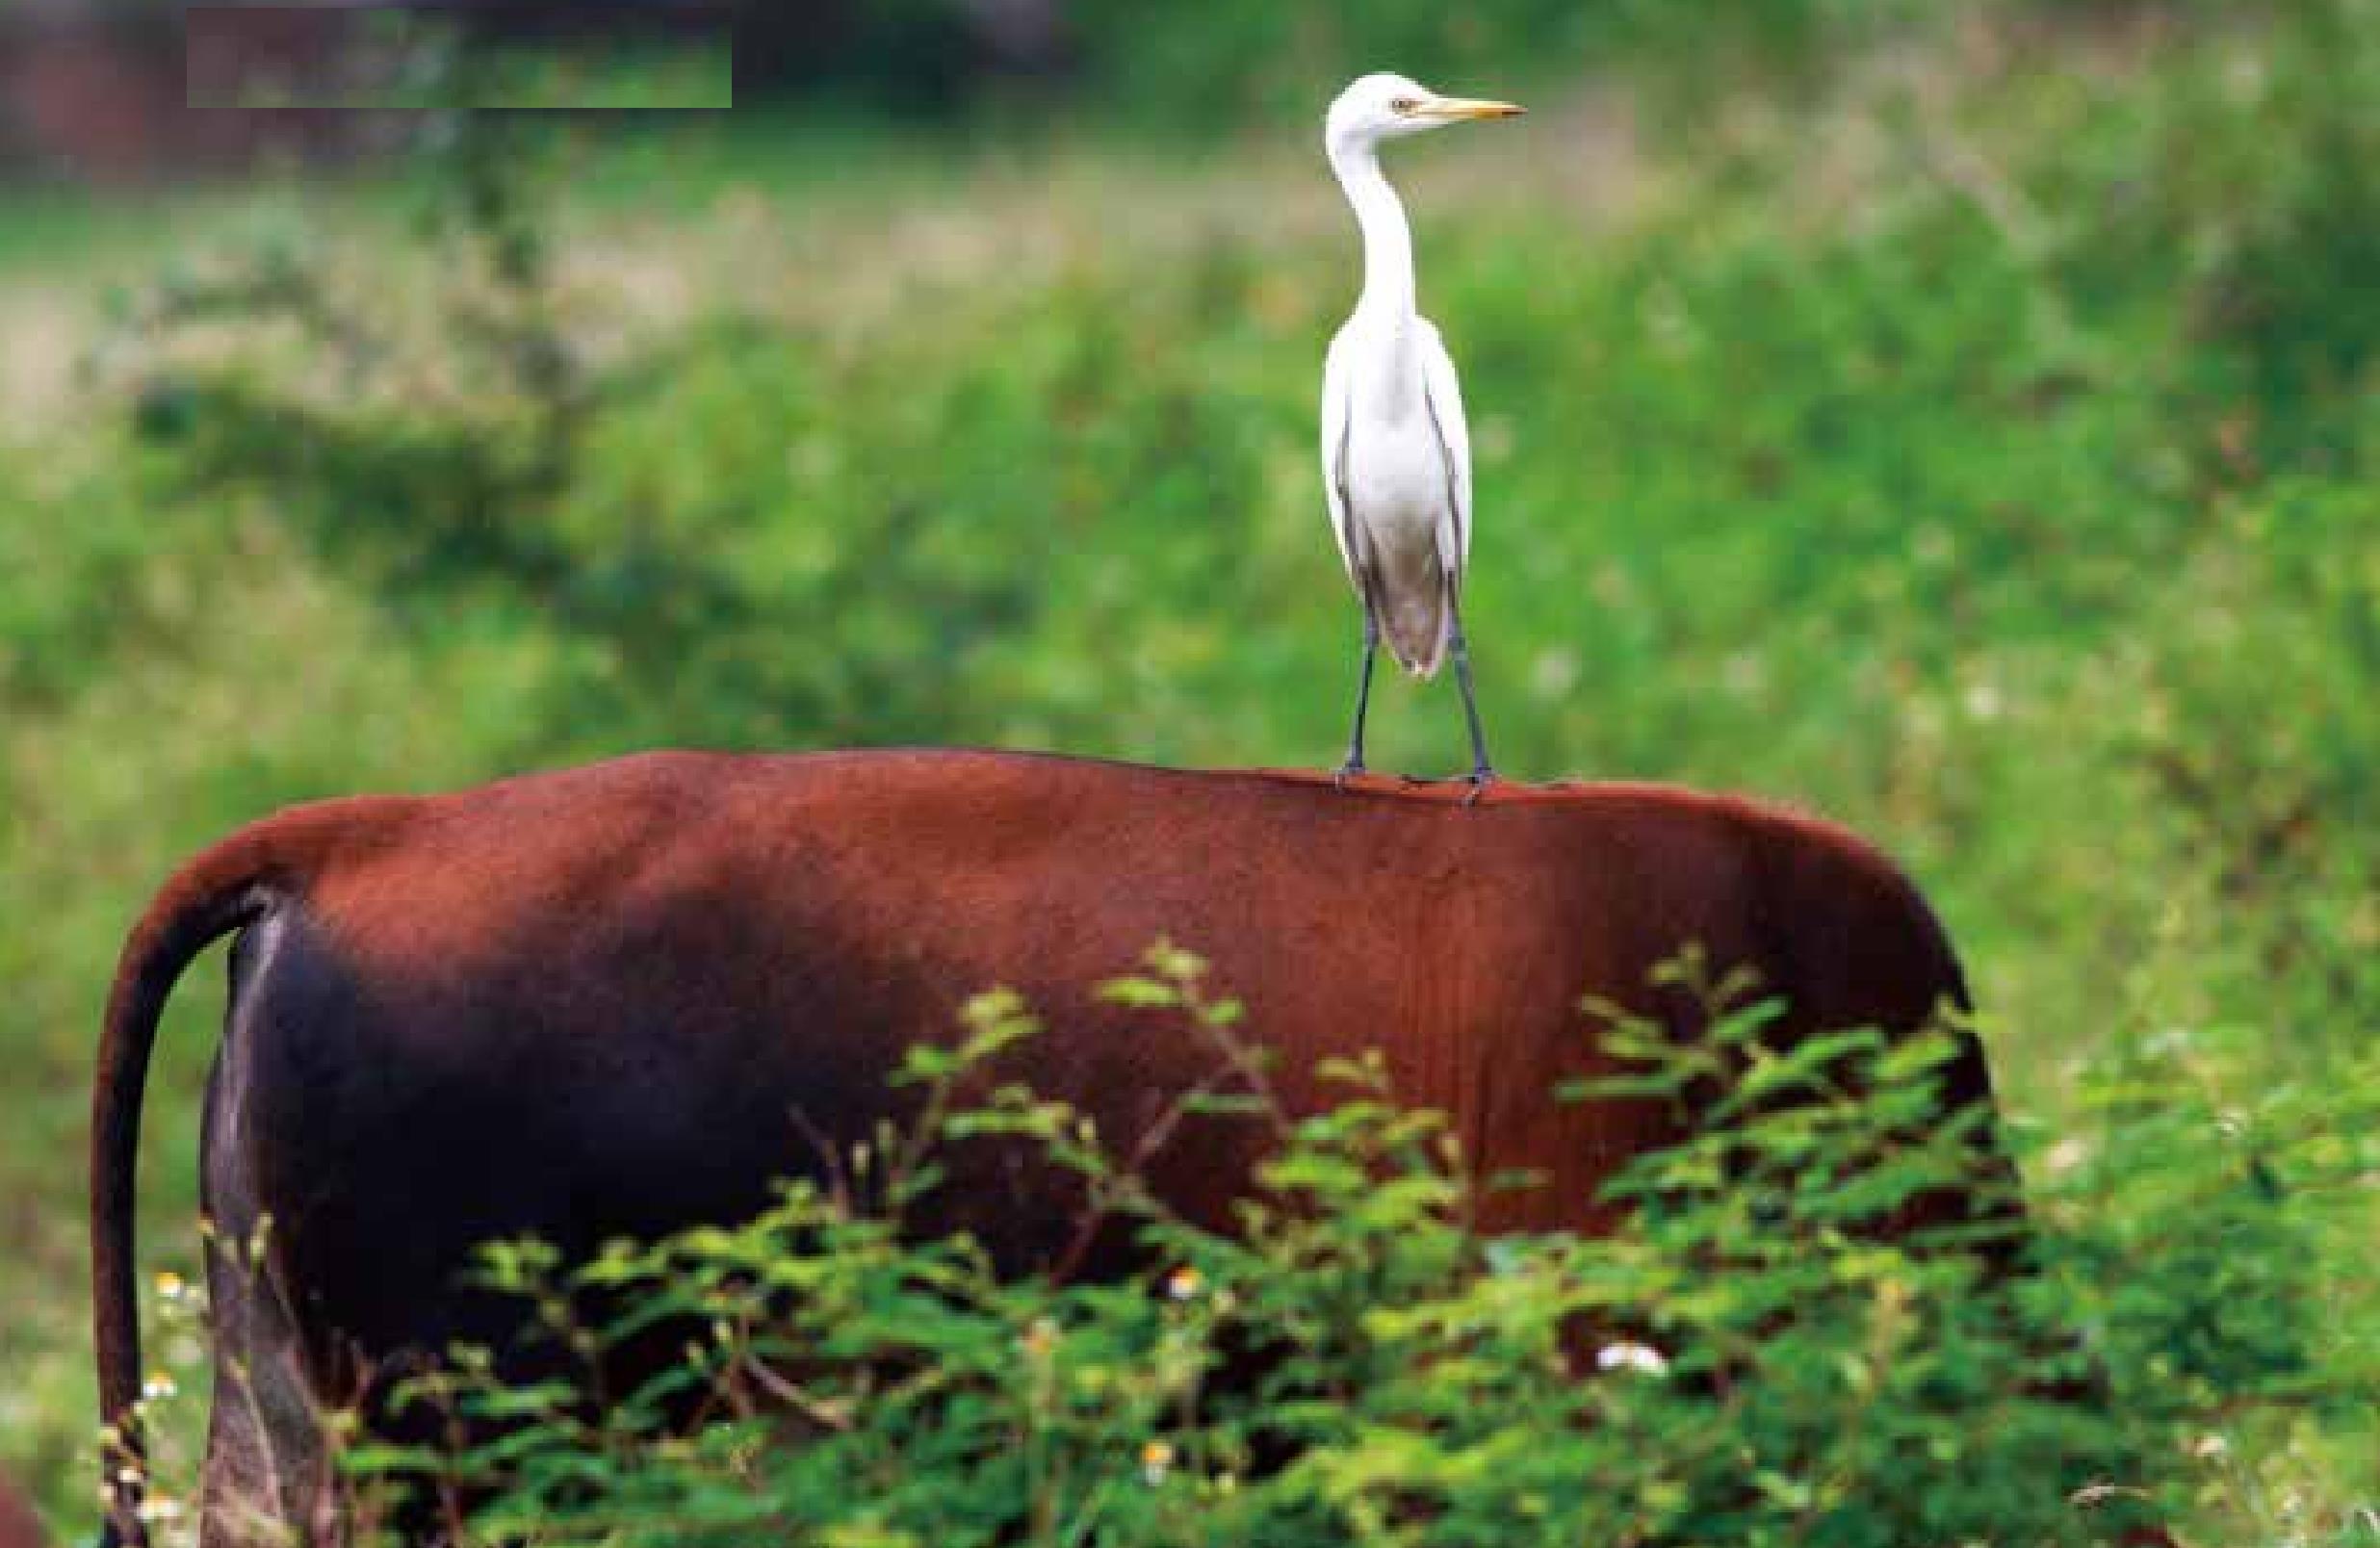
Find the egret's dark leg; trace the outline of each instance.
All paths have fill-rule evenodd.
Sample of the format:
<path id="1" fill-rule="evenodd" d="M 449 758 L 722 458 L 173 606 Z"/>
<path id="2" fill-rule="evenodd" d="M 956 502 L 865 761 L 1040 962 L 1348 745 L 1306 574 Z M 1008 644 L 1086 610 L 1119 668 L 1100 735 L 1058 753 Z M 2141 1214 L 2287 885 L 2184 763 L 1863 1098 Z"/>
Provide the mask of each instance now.
<path id="1" fill-rule="evenodd" d="M 1481 721 L 1476 703 L 1465 639 L 1457 609 L 1451 617 L 1450 642 L 1474 758 L 1474 764 L 1468 778 L 1475 790 L 1495 778 L 1487 750 Z"/>
<path id="2" fill-rule="evenodd" d="M 1350 776 L 1364 772 L 1363 745 L 1368 698 L 1379 637 L 1377 619 L 1367 599 L 1364 608 L 1363 651 L 1358 691 L 1348 757 L 1336 772 L 1335 779 L 1342 784 Z"/>

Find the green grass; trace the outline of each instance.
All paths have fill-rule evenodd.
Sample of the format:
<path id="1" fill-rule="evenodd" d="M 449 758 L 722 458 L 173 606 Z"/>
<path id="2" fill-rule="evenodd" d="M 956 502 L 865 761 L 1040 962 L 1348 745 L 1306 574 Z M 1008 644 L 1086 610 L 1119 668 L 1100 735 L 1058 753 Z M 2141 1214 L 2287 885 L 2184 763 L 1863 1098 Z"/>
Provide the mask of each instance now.
<path id="1" fill-rule="evenodd" d="M 110 333 L 90 384 L 39 401 L 0 449 L 0 960 L 11 1096 L 0 1134 L 0 1463 L 34 1479 L 63 1521 L 89 1520 L 80 1140 L 96 1011 L 122 929 L 173 859 L 248 815 L 332 790 L 429 787 L 661 743 L 753 747 L 973 740 L 1182 762 L 1322 764 L 1340 751 L 1358 628 L 1316 498 L 1312 417 L 1321 347 L 1354 296 L 1356 245 L 1303 123 L 1193 157 L 1055 127 L 1025 141 L 891 142 L 788 121 L 635 150 L 581 149 L 545 232 L 560 279 L 526 304 L 472 273 L 464 248 L 407 245 L 404 190 L 308 190 L 196 207 L 188 230 L 259 238 L 387 350 L 350 375 L 282 322 Z M 1671 779 L 1758 791 L 1824 809 L 1901 854 L 1940 905 L 1972 968 L 2006 1104 L 2065 1165 L 2127 1151 L 2125 1117 L 2077 1103 L 2082 1081 L 2158 1041 L 2206 1093 L 2206 1145 L 2242 1147 L 2277 1113 L 2319 1131 L 2380 1020 L 2380 515 L 2370 98 L 2380 34 L 2367 6 L 2333 0 L 2284 25 L 2208 24 L 2067 46 L 1979 30 L 1841 65 L 1813 95 L 1736 95 L 1689 133 L 1604 88 L 1398 159 L 1418 224 L 1424 299 L 1462 364 L 1478 454 L 1479 531 L 1468 607 L 1490 738 L 1510 774 Z M 2244 1415 L 2202 1505 L 2204 1540 L 2279 1540 L 2291 1489 L 2333 1542 L 2373 1500 L 2369 1410 L 2292 1428 Z M 144 1220 L 159 1262 L 191 1263 L 195 1112 L 217 987 L 199 973 L 168 1025 L 145 1139 Z M 2321 1239 L 2337 1279 L 2332 1358 L 2368 1361 L 2380 1329 L 2369 1132 L 2345 1129 Z M 59 217 L 71 241 L 0 249 L 0 289 L 90 295 L 80 275 L 153 265 L 154 222 L 105 210 Z M 582 361 L 557 419 L 455 311 L 490 298 L 548 320 Z M 1445 772 L 1463 755 L 1452 687 L 1395 684 L 1376 702 L 1376 764 Z M 211 244 L 193 238 L 173 263 L 203 277 Z"/>

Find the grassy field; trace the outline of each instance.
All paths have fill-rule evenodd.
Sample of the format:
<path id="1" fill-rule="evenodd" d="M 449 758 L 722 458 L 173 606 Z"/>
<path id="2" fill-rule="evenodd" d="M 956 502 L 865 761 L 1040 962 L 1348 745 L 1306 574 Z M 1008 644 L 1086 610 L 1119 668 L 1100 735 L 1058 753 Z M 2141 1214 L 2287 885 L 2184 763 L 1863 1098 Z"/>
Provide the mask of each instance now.
<path id="1" fill-rule="evenodd" d="M 80 1146 L 96 1012 L 122 929 L 175 858 L 244 818 L 320 793 L 437 787 L 658 744 L 780 748 L 958 740 L 1201 764 L 1324 764 L 1341 750 L 1358 631 L 1317 500 L 1311 423 L 1321 349 L 1355 292 L 1355 240 L 1303 122 L 1195 148 L 1070 131 L 919 142 L 791 121 L 639 148 L 556 148 L 478 231 L 416 232 L 421 189 L 284 189 L 183 201 L 168 223 L 58 206 L 59 241 L 0 241 L 13 426 L 0 444 L 0 888 L 6 1120 L 0 1126 L 0 1459 L 79 1529 L 91 1499 Z M 1481 489 L 1471 627 L 1491 745 L 1511 775 L 1653 778 L 1764 792 L 1847 820 L 1904 859 L 1942 909 L 1975 977 L 2003 1093 L 2045 1174 L 2124 1149 L 2126 1116 L 2077 1102 L 2082 1073 L 2154 1057 L 2204 1096 L 2202 1146 L 2299 1184 L 2324 1310 L 2313 1356 L 2335 1374 L 2380 1370 L 2380 1156 L 2369 1127 L 2380 1004 L 2380 285 L 2379 18 L 2344 2 L 2288 14 L 2039 34 L 1978 26 L 1847 57 L 1822 80 L 1737 93 L 1687 123 L 1604 80 L 1559 87 L 1531 119 L 1415 147 L 1393 168 L 1417 217 L 1424 298 L 1465 371 Z M 2203 1472 L 2193 1541 L 2380 1542 L 2380 1420 L 2352 1400 L 2239 1412 Z M 144 1136 L 146 1237 L 158 1264 L 192 1264 L 195 1096 L 212 1041 L 213 975 L 197 975 L 168 1025 Z M 1443 773 L 1463 758 L 1452 688 L 1397 684 L 1375 701 L 1375 765 Z M 2127 1241 L 2125 1263 L 2168 1261 L 2185 1244 Z"/>

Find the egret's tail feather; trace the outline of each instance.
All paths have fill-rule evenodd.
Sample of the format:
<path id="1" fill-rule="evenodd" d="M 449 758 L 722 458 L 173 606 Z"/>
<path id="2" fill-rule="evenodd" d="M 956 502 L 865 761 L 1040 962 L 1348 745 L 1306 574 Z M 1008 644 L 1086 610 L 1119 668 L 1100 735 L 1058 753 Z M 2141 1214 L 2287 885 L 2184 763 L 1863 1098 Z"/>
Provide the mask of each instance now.
<path id="1" fill-rule="evenodd" d="M 1425 680 L 1433 677 L 1442 664 L 1450 635 L 1453 614 L 1444 585 L 1432 585 L 1410 595 L 1388 599 L 1382 609 L 1381 622 L 1383 637 L 1396 661 L 1410 673 Z"/>

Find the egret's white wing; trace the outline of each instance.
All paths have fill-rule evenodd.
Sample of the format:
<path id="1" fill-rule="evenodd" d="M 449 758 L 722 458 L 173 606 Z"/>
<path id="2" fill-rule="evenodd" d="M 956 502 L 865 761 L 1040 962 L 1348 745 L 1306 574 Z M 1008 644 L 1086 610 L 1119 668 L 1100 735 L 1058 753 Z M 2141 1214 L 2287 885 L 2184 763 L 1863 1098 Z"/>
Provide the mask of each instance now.
<path id="1" fill-rule="evenodd" d="M 1472 482 L 1469 436 L 1457 373 L 1436 325 L 1416 319 L 1427 403 L 1447 461 L 1451 530 L 1441 525 L 1438 546 L 1440 559 L 1450 577 L 1459 578 L 1467 561 L 1472 523 Z"/>
<path id="2" fill-rule="evenodd" d="M 1346 457 L 1352 416 L 1352 393 L 1339 339 L 1334 339 L 1326 355 L 1321 406 L 1321 470 L 1333 533 L 1349 578 L 1360 596 L 1364 589 L 1358 566 L 1356 539 L 1350 526 L 1351 521 L 1346 483 Z"/>

